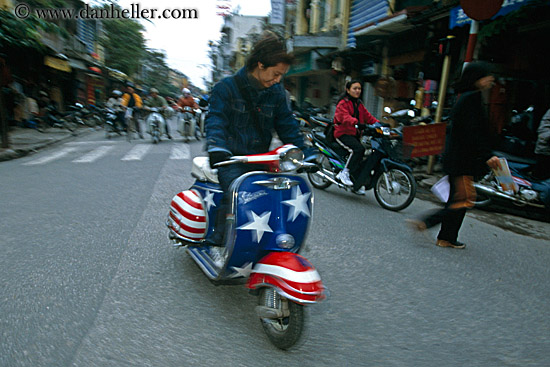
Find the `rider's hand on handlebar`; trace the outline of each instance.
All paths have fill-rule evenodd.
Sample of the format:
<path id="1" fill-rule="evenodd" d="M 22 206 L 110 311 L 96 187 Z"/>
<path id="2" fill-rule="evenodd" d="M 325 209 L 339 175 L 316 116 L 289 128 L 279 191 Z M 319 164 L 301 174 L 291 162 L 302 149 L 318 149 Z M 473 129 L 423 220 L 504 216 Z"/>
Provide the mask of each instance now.
<path id="1" fill-rule="evenodd" d="M 213 168 L 218 168 L 213 166 L 216 164 L 225 161 L 229 160 L 231 158 L 231 154 L 225 151 L 213 151 L 208 153 L 209 155 L 209 159 L 210 167 Z"/>

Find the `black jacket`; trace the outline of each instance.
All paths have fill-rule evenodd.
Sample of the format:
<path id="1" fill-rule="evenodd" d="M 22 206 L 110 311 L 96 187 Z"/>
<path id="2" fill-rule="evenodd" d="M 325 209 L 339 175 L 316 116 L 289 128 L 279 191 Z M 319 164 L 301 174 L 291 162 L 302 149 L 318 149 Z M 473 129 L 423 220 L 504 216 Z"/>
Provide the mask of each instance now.
<path id="1" fill-rule="evenodd" d="M 451 125 L 447 136 L 445 150 L 443 158 L 443 168 L 445 172 L 451 176 L 460 176 L 464 175 L 478 177 L 483 176 L 488 170 L 486 162 L 492 155 L 490 145 L 489 126 L 487 110 L 484 106 L 481 91 L 469 91 L 461 95 L 453 108 L 451 112 Z"/>

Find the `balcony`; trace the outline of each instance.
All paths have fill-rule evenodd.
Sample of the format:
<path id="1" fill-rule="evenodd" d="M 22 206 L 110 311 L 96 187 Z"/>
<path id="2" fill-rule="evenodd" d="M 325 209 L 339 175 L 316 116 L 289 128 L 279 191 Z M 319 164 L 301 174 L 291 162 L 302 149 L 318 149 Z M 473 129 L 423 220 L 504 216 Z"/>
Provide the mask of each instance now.
<path id="1" fill-rule="evenodd" d="M 289 40 L 288 45 L 289 50 L 297 53 L 309 51 L 315 49 L 336 49 L 340 47 L 341 41 L 339 35 L 331 34 L 321 34 L 317 35 L 296 35 L 291 39 Z"/>

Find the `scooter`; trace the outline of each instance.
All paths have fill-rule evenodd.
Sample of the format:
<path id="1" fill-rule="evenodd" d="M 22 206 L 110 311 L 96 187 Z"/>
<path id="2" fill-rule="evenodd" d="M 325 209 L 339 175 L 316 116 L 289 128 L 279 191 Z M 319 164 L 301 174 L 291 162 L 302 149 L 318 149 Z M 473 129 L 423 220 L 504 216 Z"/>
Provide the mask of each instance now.
<path id="1" fill-rule="evenodd" d="M 151 136 L 153 144 L 158 144 L 161 140 L 161 134 L 162 136 L 161 129 L 164 125 L 165 121 L 161 113 L 162 108 L 154 107 L 149 107 L 146 109 L 150 112 L 147 118 L 146 122 L 149 127 L 149 132 Z"/>
<path id="2" fill-rule="evenodd" d="M 496 156 L 506 158 L 512 178 L 512 182 L 508 182 L 508 185 L 502 183 L 492 170 L 485 175 L 482 179 L 474 183 L 477 195 L 476 206 L 480 207 L 487 206 L 496 201 L 508 202 L 520 207 L 543 208 L 550 214 L 550 179 L 544 180 L 537 180 L 532 178 L 530 174 L 537 161 L 527 158 L 523 158 L 499 151 L 494 153 Z"/>
<path id="3" fill-rule="evenodd" d="M 116 134 L 121 135 L 121 129 L 118 125 L 119 117 L 118 119 L 117 113 L 118 112 L 113 109 L 109 108 L 105 108 L 104 111 L 105 125 L 104 123 L 105 136 L 107 139 L 111 139 L 112 134 Z"/>
<path id="4" fill-rule="evenodd" d="M 373 189 L 377 201 L 383 208 L 393 211 L 399 211 L 409 206 L 412 202 L 416 194 L 417 185 L 410 167 L 402 162 L 404 145 L 398 130 L 376 124 L 364 126 L 365 132 L 362 141 L 366 146 L 367 157 L 362 162 L 360 173 L 356 179 L 363 181 L 366 190 Z M 337 174 L 345 168 L 347 152 L 336 143 L 327 140 L 325 132 L 313 131 L 306 135 L 313 145 L 319 149 L 317 161 L 320 171 L 307 173 L 309 180 L 314 187 L 320 189 L 325 189 L 333 184 L 342 189 L 347 190 L 351 188 L 345 185 L 337 178 Z"/>
<path id="5" fill-rule="evenodd" d="M 186 106 L 181 109 L 178 116 L 179 118 L 179 123 L 177 124 L 181 127 L 180 133 L 183 137 L 185 142 L 188 142 L 191 137 L 195 137 L 197 141 L 200 140 L 200 131 L 196 127 L 196 115 L 195 111 L 192 107 Z"/>
<path id="6" fill-rule="evenodd" d="M 307 181 L 292 171 L 317 168 L 314 164 L 303 162 L 303 153 L 293 145 L 285 145 L 265 154 L 232 157 L 227 161 L 218 163 L 218 166 L 240 163 L 263 164 L 267 171 L 256 171 L 247 173 L 235 180 L 231 187 L 231 200 L 226 227 L 224 247 L 209 246 L 205 240 L 211 236 L 223 193 L 218 183 L 216 171 L 211 169 L 207 157 L 197 157 L 193 159 L 192 175 L 197 179 L 190 189 L 179 193 L 172 199 L 166 224 L 169 229 L 169 237 L 176 246 L 185 246 L 187 252 L 209 279 L 216 284 L 232 284 L 245 282 L 250 294 L 258 296 L 257 314 L 270 341 L 279 349 L 289 349 L 300 339 L 305 322 L 304 306 L 316 303 L 326 298 L 326 290 L 317 271 L 306 258 L 298 254 L 305 242 L 310 223 L 313 203 L 313 195 Z"/>

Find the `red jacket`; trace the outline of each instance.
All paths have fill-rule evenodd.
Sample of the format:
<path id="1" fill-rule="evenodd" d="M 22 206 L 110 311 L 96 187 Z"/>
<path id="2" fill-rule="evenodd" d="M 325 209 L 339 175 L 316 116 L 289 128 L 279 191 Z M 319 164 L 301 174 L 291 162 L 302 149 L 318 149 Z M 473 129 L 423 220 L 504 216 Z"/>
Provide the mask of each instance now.
<path id="1" fill-rule="evenodd" d="M 337 105 L 334 117 L 334 137 L 338 138 L 343 135 L 350 135 L 354 136 L 358 133 L 355 127 L 356 124 L 367 124 L 371 125 L 379 121 L 374 116 L 370 114 L 361 102 L 358 104 L 359 120 L 353 116 L 354 110 L 353 103 L 349 98 L 345 97 Z"/>

